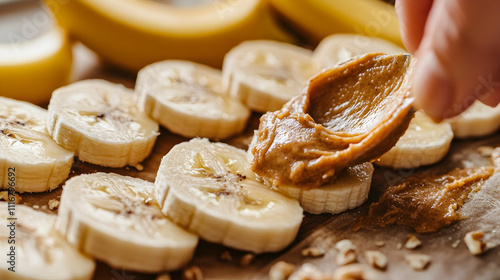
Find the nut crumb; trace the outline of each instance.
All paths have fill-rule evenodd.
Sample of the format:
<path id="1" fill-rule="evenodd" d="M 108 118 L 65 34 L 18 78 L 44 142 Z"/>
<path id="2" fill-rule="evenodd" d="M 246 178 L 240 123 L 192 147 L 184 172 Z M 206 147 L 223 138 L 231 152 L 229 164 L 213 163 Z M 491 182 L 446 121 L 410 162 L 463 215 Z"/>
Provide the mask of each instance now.
<path id="1" fill-rule="evenodd" d="M 385 246 L 385 242 L 383 241 L 376 241 L 375 244 L 377 247 L 381 247 Z"/>
<path id="2" fill-rule="evenodd" d="M 489 157 L 493 154 L 494 148 L 495 147 L 489 146 L 479 146 L 477 149 L 478 153 L 482 156 L 485 157 Z"/>
<path id="3" fill-rule="evenodd" d="M 140 172 L 144 170 L 144 166 L 142 164 L 138 163 L 133 166 L 136 170 Z"/>
<path id="4" fill-rule="evenodd" d="M 402 246 L 403 246 L 402 243 L 398 243 L 396 247 L 397 250 L 401 250 Z"/>
<path id="5" fill-rule="evenodd" d="M 233 260 L 232 256 L 229 251 L 224 251 L 220 256 L 219 258 L 224 261 L 230 262 L 234 261 Z"/>
<path id="6" fill-rule="evenodd" d="M 158 275 L 156 279 L 157 280 L 171 280 L 171 277 L 169 273 L 163 273 L 165 274 Z"/>
<path id="7" fill-rule="evenodd" d="M 33 205 L 32 208 L 37 210 L 41 208 L 40 207 L 39 205 Z"/>
<path id="8" fill-rule="evenodd" d="M 245 267 L 251 265 L 255 258 L 255 255 L 250 253 L 243 255 L 240 260 L 240 265 Z"/>
<path id="9" fill-rule="evenodd" d="M 326 280 L 325 275 L 314 265 L 309 263 L 305 263 L 296 271 L 290 276 L 289 280 Z"/>
<path id="10" fill-rule="evenodd" d="M 336 264 L 340 266 L 356 262 L 357 258 L 355 250 L 356 250 L 356 248 L 353 243 L 349 240 L 347 238 L 336 243 L 335 247 L 338 251 L 338 253 L 336 257 Z"/>
<path id="11" fill-rule="evenodd" d="M 60 202 L 59 201 L 55 199 L 51 199 L 50 201 L 49 199 L 48 206 L 50 210 L 53 210 L 59 207 Z"/>
<path id="12" fill-rule="evenodd" d="M 467 233 L 464 238 L 464 241 L 467 247 L 471 254 L 475 255 L 479 255 L 485 251 L 486 245 L 482 240 L 483 236 L 484 236 L 483 232 L 479 231 L 474 231 Z"/>
<path id="13" fill-rule="evenodd" d="M 422 242 L 413 234 L 409 236 L 405 244 L 405 248 L 410 249 L 414 249 L 421 246 L 422 244 Z"/>
<path id="14" fill-rule="evenodd" d="M 457 248 L 458 246 L 461 242 L 460 240 L 457 240 L 455 241 L 451 244 L 452 249 L 453 248 Z"/>
<path id="15" fill-rule="evenodd" d="M 323 248 L 319 247 L 310 247 L 306 248 L 301 251 L 301 255 L 304 257 L 311 257 L 315 258 L 324 256 L 324 255 L 326 252 Z"/>
<path id="16" fill-rule="evenodd" d="M 373 270 L 365 265 L 359 264 L 348 264 L 350 265 L 343 266 L 336 269 L 334 273 L 333 279 L 338 280 L 372 280 L 377 278 Z"/>
<path id="17" fill-rule="evenodd" d="M 269 280 L 284 280 L 288 279 L 295 269 L 295 265 L 282 261 L 278 262 L 272 266 L 269 272 Z"/>
<path id="18" fill-rule="evenodd" d="M 384 254 L 379 251 L 375 251 L 375 250 L 372 251 L 368 250 L 370 251 L 365 251 L 365 257 L 367 261 L 368 264 L 374 268 L 382 270 L 386 269 L 388 263 L 387 258 Z"/>
<path id="19" fill-rule="evenodd" d="M 201 280 L 203 279 L 203 275 L 201 270 L 200 268 L 196 266 L 194 266 L 184 269 L 182 276 L 182 279 L 185 280 Z"/>
<path id="20" fill-rule="evenodd" d="M 429 255 L 421 254 L 409 254 L 405 256 L 405 259 L 409 266 L 413 269 L 419 271 L 419 270 L 423 270 L 429 265 L 431 261 L 431 257 Z"/>

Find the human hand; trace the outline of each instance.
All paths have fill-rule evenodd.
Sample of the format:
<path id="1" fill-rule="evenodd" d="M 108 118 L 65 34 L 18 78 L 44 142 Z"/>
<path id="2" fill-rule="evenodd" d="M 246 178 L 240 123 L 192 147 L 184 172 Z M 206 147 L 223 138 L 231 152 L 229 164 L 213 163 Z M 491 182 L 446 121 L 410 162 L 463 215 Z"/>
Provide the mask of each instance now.
<path id="1" fill-rule="evenodd" d="M 396 9 L 400 22 L 400 27 L 403 41 L 408 50 L 417 57 L 417 67 L 414 78 L 413 91 L 417 102 L 426 113 L 437 120 L 453 117 L 461 113 L 477 99 L 490 106 L 496 106 L 500 101 L 500 1 L 494 0 L 396 0 Z"/>

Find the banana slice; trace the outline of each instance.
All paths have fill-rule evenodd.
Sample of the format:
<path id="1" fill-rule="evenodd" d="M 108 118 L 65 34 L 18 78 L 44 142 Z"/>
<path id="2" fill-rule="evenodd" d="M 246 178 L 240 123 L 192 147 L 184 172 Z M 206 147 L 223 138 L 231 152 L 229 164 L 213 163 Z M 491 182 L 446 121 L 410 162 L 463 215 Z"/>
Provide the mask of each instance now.
<path id="1" fill-rule="evenodd" d="M 181 229 L 168 220 L 161 212 L 159 207 L 154 198 L 154 185 L 146 181 L 116 174 L 96 173 L 71 178 L 65 185 L 59 209 L 59 220 L 56 226 L 69 242 L 78 247 L 81 251 L 107 263 L 113 267 L 151 273 L 178 269 L 185 265 L 192 257 L 198 241 L 196 236 Z"/>
<path id="2" fill-rule="evenodd" d="M 47 110 L 32 104 L 3 97 L 0 97 L 0 186 L 4 188 L 15 187 L 15 192 L 41 192 L 57 188 L 67 177 L 72 166 L 74 154 L 55 143 L 46 131 Z"/>
<path id="3" fill-rule="evenodd" d="M 103 166 L 114 167 L 122 167 L 126 165 L 133 165 L 145 159 L 151 152 L 158 134 L 159 128 L 158 124 L 141 113 L 136 105 L 137 99 L 132 91 L 122 86 L 101 80 L 85 80 L 60 88 L 54 92 L 49 105 L 48 132 L 57 143 L 70 150 L 74 151 L 80 160 Z"/>
<path id="4" fill-rule="evenodd" d="M 500 105 L 493 108 L 486 105 L 476 100 L 467 110 L 457 117 L 448 120 L 453 130 L 455 137 L 459 138 L 480 137 L 488 135 L 496 131 L 500 128 Z"/>
<path id="5" fill-rule="evenodd" d="M 231 95 L 239 98 L 251 109 L 260 112 L 274 111 L 280 109 L 286 102 L 299 93 L 305 85 L 308 78 L 316 72 L 311 62 L 312 52 L 309 50 L 289 44 L 272 41 L 257 40 L 244 42 L 234 48 L 225 55 L 223 66 L 223 86 L 228 89 Z"/>
<path id="6" fill-rule="evenodd" d="M 436 123 L 428 116 L 419 110 L 411 121 L 409 127 L 393 148 L 379 158 L 375 163 L 381 166 L 388 166 L 394 168 L 415 168 L 421 166 L 433 164 L 439 161 L 445 157 L 449 150 L 451 142 L 453 138 L 453 132 L 450 125 L 446 122 Z"/>
<path id="7" fill-rule="evenodd" d="M 224 56 L 232 47 L 245 40 L 264 39 L 271 39 L 291 41 L 291 37 L 285 32 L 273 17 L 267 1 L 257 0 L 165 1 L 123 0 L 80 0 L 76 1 L 60 0 L 45 0 L 61 25 L 75 37 L 108 61 L 125 69 L 135 72 L 149 64 L 166 59 L 179 59 L 193 61 L 220 68 Z M 198 5 L 188 6 L 197 1 Z"/>
<path id="8" fill-rule="evenodd" d="M 3 256 L 0 265 L 0 279 L 19 280 L 88 280 L 92 279 L 95 267 L 95 262 L 80 253 L 55 230 L 56 216 L 37 211 L 27 206 L 9 204 L 5 202 L 0 202 L 0 219 L 8 225 L 0 227 L 0 248 Z"/>
<path id="9" fill-rule="evenodd" d="M 289 198 L 271 190 L 256 180 L 255 174 L 251 171 L 246 158 L 246 152 L 223 143 L 211 143 L 205 139 L 193 139 L 193 140 L 176 145 L 162 160 L 155 183 L 156 187 L 156 197 L 164 213 L 173 221 L 179 225 L 199 235 L 204 239 L 238 249 L 250 251 L 257 253 L 278 251 L 284 248 L 294 240 L 302 220 L 302 209 L 296 200 Z"/>
<path id="10" fill-rule="evenodd" d="M 338 63 L 347 60 L 356 56 L 372 52 L 377 52 L 389 54 L 401 53 L 405 53 L 406 50 L 386 40 L 380 38 L 364 36 L 359 34 L 335 34 L 324 38 L 313 52 L 312 60 L 316 68 L 320 69 L 332 67 Z"/>
<path id="11" fill-rule="evenodd" d="M 298 200 L 300 204 L 306 212 L 313 214 L 329 213 L 336 214 L 351 209 L 355 208 L 361 205 L 367 200 L 371 184 L 372 176 L 374 168 L 372 164 L 368 162 L 351 167 L 346 168 L 333 182 L 325 184 L 318 188 L 307 189 L 290 186 L 283 186 L 277 187 L 280 191 L 289 196 Z"/>
<path id="12" fill-rule="evenodd" d="M 376 36 L 393 42 L 399 45 L 403 45 L 401 41 L 397 16 L 393 5 L 377 0 L 350 1 L 340 0 L 270 0 L 271 3 L 278 12 L 290 23 L 292 28 L 313 43 L 317 43 L 325 37 L 332 34 L 339 33 L 357 33 L 372 36 Z"/>
<path id="13" fill-rule="evenodd" d="M 137 82 L 136 90 L 141 96 L 141 107 L 143 111 L 171 131 L 186 137 L 206 137 L 214 139 L 226 138 L 242 131 L 245 127 L 251 112 L 236 99 L 230 97 L 221 85 L 221 76 L 220 71 L 207 66 L 187 61 L 180 61 L 172 60 L 155 63 L 146 67 L 139 72 Z"/>

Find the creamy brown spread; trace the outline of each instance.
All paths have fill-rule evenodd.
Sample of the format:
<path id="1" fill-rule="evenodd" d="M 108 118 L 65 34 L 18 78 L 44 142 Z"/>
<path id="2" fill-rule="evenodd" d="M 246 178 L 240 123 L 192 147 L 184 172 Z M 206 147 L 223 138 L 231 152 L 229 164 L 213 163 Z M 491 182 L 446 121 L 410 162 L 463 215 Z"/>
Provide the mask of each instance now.
<path id="1" fill-rule="evenodd" d="M 288 102 L 281 110 L 268 113 L 262 116 L 257 136 L 257 143 L 250 148 L 253 155 L 252 170 L 277 187 L 285 185 L 309 188 L 316 187 L 334 179 L 343 168 L 376 159 L 389 150 L 405 131 L 413 115 L 410 94 L 410 73 L 413 68 L 413 59 L 408 55 L 399 54 L 395 55 L 367 54 L 367 55 L 348 61 L 334 68 L 326 70 L 311 78 L 302 94 Z"/>
<path id="2" fill-rule="evenodd" d="M 431 176 L 411 177 L 407 179 L 401 184 L 390 187 L 383 193 L 378 202 L 371 204 L 368 215 L 362 218 L 356 227 L 358 229 L 373 226 L 385 227 L 391 225 L 403 225 L 412 227 L 418 233 L 424 233 L 435 232 L 442 228 L 451 224 L 461 218 L 457 211 L 464 203 L 470 192 L 479 190 L 482 182 L 492 175 L 494 167 L 482 167 L 480 168 L 455 169 L 447 174 L 439 176 Z"/>

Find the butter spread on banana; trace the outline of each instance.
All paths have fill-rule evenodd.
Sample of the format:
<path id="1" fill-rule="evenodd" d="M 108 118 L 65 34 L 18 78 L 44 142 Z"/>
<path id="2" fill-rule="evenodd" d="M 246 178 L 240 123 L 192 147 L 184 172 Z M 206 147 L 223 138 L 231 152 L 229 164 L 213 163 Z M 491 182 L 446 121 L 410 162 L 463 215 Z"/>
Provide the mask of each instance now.
<path id="1" fill-rule="evenodd" d="M 388 188 L 382 195 L 378 202 L 372 204 L 367 216 L 362 218 L 356 227 L 358 229 L 373 226 L 385 227 L 392 225 L 404 225 L 412 227 L 418 233 L 426 233 L 435 232 L 442 228 L 451 224 L 461 218 L 457 211 L 464 203 L 470 192 L 479 190 L 483 181 L 487 179 L 493 174 L 494 168 L 490 166 L 486 167 L 461 169 L 455 169 L 444 175 L 410 177 L 400 184 Z"/>
<path id="2" fill-rule="evenodd" d="M 345 62 L 333 68 L 325 70 L 310 79 L 302 94 L 291 100 L 279 111 L 266 113 L 262 117 L 257 135 L 258 139 L 250 151 L 253 155 L 252 170 L 275 186 L 295 186 L 308 188 L 317 187 L 336 178 L 343 168 L 376 159 L 389 150 L 397 141 L 407 128 L 414 112 L 411 106 L 413 100 L 410 96 L 410 79 L 414 61 L 410 56 L 405 54 L 385 55 L 377 53 L 371 53 Z"/>

